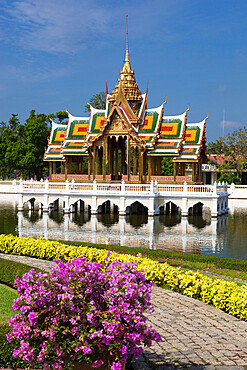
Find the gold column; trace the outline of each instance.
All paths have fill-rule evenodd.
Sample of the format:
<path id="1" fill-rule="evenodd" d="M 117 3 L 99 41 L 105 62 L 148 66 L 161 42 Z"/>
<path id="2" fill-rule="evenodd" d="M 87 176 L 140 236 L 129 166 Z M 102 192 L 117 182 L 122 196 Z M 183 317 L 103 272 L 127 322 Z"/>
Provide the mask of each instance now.
<path id="1" fill-rule="evenodd" d="M 95 147 L 95 151 L 94 166 L 94 179 L 96 174 L 97 176 L 98 172 L 98 162 L 99 156 L 98 154 L 99 150 L 98 146 Z"/>
<path id="2" fill-rule="evenodd" d="M 52 177 L 52 162 L 49 162 L 49 178 L 51 181 Z"/>
<path id="3" fill-rule="evenodd" d="M 108 137 L 106 136 L 105 135 L 104 140 L 103 150 L 102 169 L 103 181 L 106 181 L 106 160 L 107 154 L 106 156 L 107 152 L 107 141 Z"/>
<path id="4" fill-rule="evenodd" d="M 102 175 L 103 173 L 102 172 L 103 162 L 102 164 L 103 160 L 103 149 L 101 146 L 100 150 L 99 161 L 99 174 Z"/>
<path id="5" fill-rule="evenodd" d="M 196 173 L 195 164 L 193 161 L 192 166 L 192 181 L 195 182 L 196 178 Z"/>
<path id="6" fill-rule="evenodd" d="M 119 157 L 119 146 L 118 141 L 116 141 L 115 154 L 115 163 L 114 167 L 115 171 L 115 180 L 119 179 L 118 178 L 118 173 Z"/>
<path id="7" fill-rule="evenodd" d="M 130 180 L 131 164 L 131 152 L 130 143 L 130 139 L 128 136 L 127 141 L 127 178 L 129 182 Z"/>
<path id="8" fill-rule="evenodd" d="M 133 175 L 137 175 L 137 148 L 135 145 L 133 153 Z M 140 161 L 140 156 L 139 159 Z"/>
<path id="9" fill-rule="evenodd" d="M 64 166 L 65 172 L 65 180 L 67 180 L 68 166 L 68 161 L 66 156 L 65 161 L 65 168 Z"/>
<path id="10" fill-rule="evenodd" d="M 148 157 L 148 180 L 150 183 L 151 179 L 151 157 Z"/>
<path id="11" fill-rule="evenodd" d="M 139 181 L 142 182 L 143 180 L 143 151 L 139 150 Z"/>
<path id="12" fill-rule="evenodd" d="M 53 165 L 53 174 L 56 174 L 56 162 L 54 160 Z"/>
<path id="13" fill-rule="evenodd" d="M 88 158 L 88 179 L 90 182 L 91 168 L 91 153 L 89 153 Z"/>
<path id="14" fill-rule="evenodd" d="M 95 159 L 96 155 L 95 150 L 96 152 L 96 147 L 94 147 L 94 149 L 92 151 L 92 167 L 93 177 L 93 181 L 95 178 L 95 174 L 96 166 Z"/>
<path id="15" fill-rule="evenodd" d="M 108 174 L 110 175 L 112 174 L 111 169 L 111 139 L 109 136 L 108 143 L 108 149 L 107 153 L 108 167 Z"/>
<path id="16" fill-rule="evenodd" d="M 181 176 L 185 176 L 185 163 L 183 162 L 179 165 L 181 165 Z"/>
<path id="17" fill-rule="evenodd" d="M 124 174 L 124 170 L 125 156 L 125 144 L 124 139 L 123 137 L 121 148 L 121 171 L 122 175 Z"/>
<path id="18" fill-rule="evenodd" d="M 143 175 L 147 176 L 146 175 L 147 161 L 147 155 L 146 150 L 143 154 Z"/>
<path id="19" fill-rule="evenodd" d="M 198 180 L 201 184 L 202 182 L 202 162 L 201 157 L 198 163 L 198 178 L 199 176 Z"/>
<path id="20" fill-rule="evenodd" d="M 174 180 L 176 183 L 176 177 L 178 174 L 178 163 L 176 162 L 174 162 Z"/>

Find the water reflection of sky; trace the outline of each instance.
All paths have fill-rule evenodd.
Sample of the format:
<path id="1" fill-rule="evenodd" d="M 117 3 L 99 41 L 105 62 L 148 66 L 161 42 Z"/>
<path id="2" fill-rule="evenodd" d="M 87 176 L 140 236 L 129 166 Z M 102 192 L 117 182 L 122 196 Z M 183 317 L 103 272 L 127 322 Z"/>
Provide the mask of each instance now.
<path id="1" fill-rule="evenodd" d="M 204 213 L 203 217 L 197 216 L 182 218 L 178 215 L 162 215 L 152 218 L 145 215 L 120 216 L 117 214 L 92 216 L 87 213 L 64 215 L 61 211 L 57 212 L 52 211 L 48 214 L 43 214 L 39 211 L 31 212 L 26 209 L 24 213 L 17 213 L 15 199 L 1 199 L 0 204 L 0 232 L 16 234 L 22 236 L 27 236 L 69 240 L 107 244 L 116 244 L 156 249 L 175 250 L 197 253 L 218 255 L 228 257 L 247 259 L 247 207 L 241 207 L 237 204 L 230 205 L 231 212 L 227 215 L 212 220 L 209 213 Z"/>

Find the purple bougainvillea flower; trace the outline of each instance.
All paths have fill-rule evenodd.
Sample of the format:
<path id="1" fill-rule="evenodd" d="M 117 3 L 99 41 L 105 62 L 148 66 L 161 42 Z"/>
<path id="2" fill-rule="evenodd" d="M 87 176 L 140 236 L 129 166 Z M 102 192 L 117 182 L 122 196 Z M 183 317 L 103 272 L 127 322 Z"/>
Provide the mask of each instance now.
<path id="1" fill-rule="evenodd" d="M 142 344 L 149 346 L 155 341 L 161 341 L 161 336 L 146 323 L 145 310 L 154 311 L 150 302 L 151 288 L 153 284 L 147 281 L 143 271 L 138 271 L 134 263 L 109 262 L 108 257 L 103 264 L 88 262 L 83 257 L 64 263 L 58 260 L 56 266 L 51 267 L 49 271 L 35 274 L 33 269 L 23 275 L 22 279 L 17 278 L 15 283 L 19 296 L 14 302 L 13 309 L 21 312 L 11 318 L 8 322 L 13 331 L 7 335 L 7 340 L 12 341 L 14 337 L 20 340 L 18 348 L 14 349 L 13 355 L 29 361 L 29 365 L 37 361 L 46 369 L 61 369 L 74 361 L 86 361 L 96 369 L 104 364 L 114 370 L 122 370 L 122 364 L 126 363 L 128 352 L 138 356 L 142 354 Z"/>

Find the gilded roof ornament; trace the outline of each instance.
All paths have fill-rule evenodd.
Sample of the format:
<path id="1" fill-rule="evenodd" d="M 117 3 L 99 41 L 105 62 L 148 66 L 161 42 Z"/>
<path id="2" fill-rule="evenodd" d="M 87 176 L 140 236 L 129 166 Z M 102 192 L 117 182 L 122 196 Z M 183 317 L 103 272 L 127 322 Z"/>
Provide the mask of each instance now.
<path id="1" fill-rule="evenodd" d="M 186 116 L 188 111 L 189 113 L 190 108 L 190 103 L 188 103 L 189 105 L 188 109 L 186 111 Z"/>
<path id="2" fill-rule="evenodd" d="M 112 101 L 116 100 L 119 91 L 120 81 L 122 84 L 123 89 L 125 97 L 129 101 L 136 101 L 141 102 L 142 100 L 142 96 L 134 75 L 134 69 L 131 69 L 129 54 L 128 30 L 127 14 L 126 16 L 126 48 L 124 64 L 123 68 L 120 71 L 120 76 L 118 80 L 118 84 L 116 84 L 115 88 L 112 92 L 112 97 L 108 99 L 110 100 L 108 101 Z"/>

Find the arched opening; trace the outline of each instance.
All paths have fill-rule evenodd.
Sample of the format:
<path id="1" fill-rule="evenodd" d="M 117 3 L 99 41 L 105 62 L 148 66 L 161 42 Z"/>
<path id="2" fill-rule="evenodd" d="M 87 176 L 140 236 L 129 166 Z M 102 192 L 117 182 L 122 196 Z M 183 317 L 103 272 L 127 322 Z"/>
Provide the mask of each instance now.
<path id="1" fill-rule="evenodd" d="M 211 217 L 210 212 L 211 214 L 210 208 L 205 206 L 202 202 L 198 202 L 188 209 L 188 223 L 199 229 L 203 228 L 208 225 L 210 225 L 211 219 Z"/>
<path id="2" fill-rule="evenodd" d="M 69 207 L 70 209 L 70 213 L 79 214 L 90 214 L 91 212 L 91 206 L 83 200 L 80 199 L 70 205 Z"/>
<path id="3" fill-rule="evenodd" d="M 98 206 L 98 214 L 118 214 L 119 208 L 119 207 L 109 200 L 105 201 L 105 202 Z"/>
<path id="4" fill-rule="evenodd" d="M 191 215 L 198 215 L 202 216 L 203 204 L 202 202 L 199 202 L 197 203 L 188 209 L 188 213 L 189 217 Z"/>
<path id="5" fill-rule="evenodd" d="M 148 208 L 139 202 L 137 201 L 136 201 L 126 208 L 126 214 L 129 215 L 135 215 L 148 214 Z"/>
<path id="6" fill-rule="evenodd" d="M 100 205 L 99 204 L 97 215 L 97 220 L 107 227 L 111 226 L 116 223 L 118 223 L 119 217 L 119 207 L 115 204 L 109 200 L 106 201 Z"/>
<path id="7" fill-rule="evenodd" d="M 41 208 L 42 204 L 39 200 L 34 197 L 31 198 L 27 201 L 24 203 L 24 208 L 28 208 L 28 210 L 34 212 L 32 211 L 39 210 Z"/>
<path id="8" fill-rule="evenodd" d="M 136 201 L 126 208 L 126 222 L 130 224 L 131 226 L 135 228 L 139 228 L 143 225 L 147 224 L 148 220 L 148 208 L 142 204 L 140 202 Z"/>
<path id="9" fill-rule="evenodd" d="M 178 215 L 180 212 L 180 208 L 174 203 L 170 201 L 159 207 L 159 214 L 162 215 Z"/>
<path id="10" fill-rule="evenodd" d="M 175 226 L 180 223 L 181 218 L 180 215 L 180 209 L 177 205 L 170 201 L 166 203 L 159 207 L 159 222 L 162 224 L 167 227 L 171 227 Z"/>

